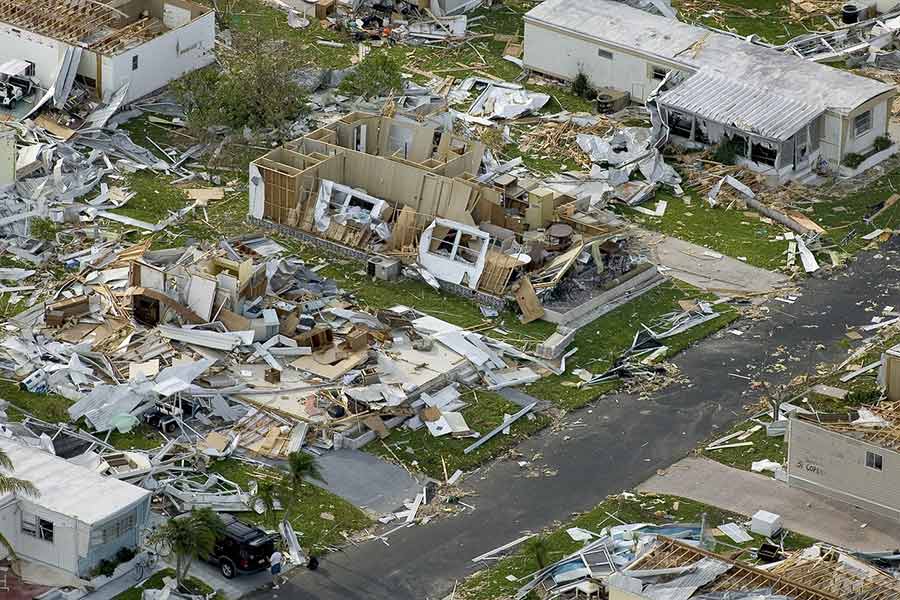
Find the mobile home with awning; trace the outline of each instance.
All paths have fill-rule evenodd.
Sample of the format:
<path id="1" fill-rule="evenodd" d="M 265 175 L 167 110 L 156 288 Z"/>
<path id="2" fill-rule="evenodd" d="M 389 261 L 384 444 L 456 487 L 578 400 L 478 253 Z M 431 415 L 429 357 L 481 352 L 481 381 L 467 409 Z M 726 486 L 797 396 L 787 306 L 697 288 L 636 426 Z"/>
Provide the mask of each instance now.
<path id="1" fill-rule="evenodd" d="M 635 9 L 614 0 L 547 0 L 525 14 L 524 64 L 531 71 L 569 81 L 584 72 L 593 87 L 607 87 L 628 92 L 633 101 L 644 103 L 650 100 L 658 107 L 673 141 L 691 144 L 714 145 L 727 141 L 735 150 L 739 162 L 782 180 L 801 178 L 819 165 L 835 171 L 848 154 L 874 155 L 875 139 L 887 135 L 892 102 L 897 93 L 895 86 L 810 61 L 759 44 Z"/>

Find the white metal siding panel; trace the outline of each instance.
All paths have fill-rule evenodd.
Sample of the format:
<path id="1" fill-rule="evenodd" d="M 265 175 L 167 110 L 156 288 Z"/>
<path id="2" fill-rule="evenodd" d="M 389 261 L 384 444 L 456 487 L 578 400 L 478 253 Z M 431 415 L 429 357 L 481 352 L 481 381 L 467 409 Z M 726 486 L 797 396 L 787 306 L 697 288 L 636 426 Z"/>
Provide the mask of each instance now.
<path id="1" fill-rule="evenodd" d="M 580 70 L 585 73 L 594 87 L 610 87 L 632 93 L 634 101 L 644 101 L 647 94 L 656 87 L 657 82 L 650 77 L 650 63 L 646 59 L 610 48 L 602 44 L 526 22 L 525 29 L 524 62 L 527 68 L 571 81 L 575 78 Z M 612 60 L 599 56 L 600 49 L 613 54 Z"/>
<path id="2" fill-rule="evenodd" d="M 78 522 L 70 517 L 45 509 L 27 499 L 19 499 L 20 509 L 54 523 L 53 541 L 49 542 L 32 536 L 19 533 L 18 542 L 14 549 L 21 556 L 48 564 L 72 573 L 77 573 L 79 552 L 86 553 L 86 548 L 80 550 L 78 540 Z M 13 527 L 21 527 L 21 511 L 13 519 Z"/>
<path id="3" fill-rule="evenodd" d="M 215 20 L 214 13 L 210 12 L 187 25 L 167 32 L 123 53 L 104 60 L 103 87 L 103 95 L 106 100 L 127 81 L 129 85 L 126 102 L 142 97 L 166 85 L 170 82 L 192 71 L 210 64 L 215 59 L 212 52 L 215 36 Z M 132 58 L 138 55 L 138 70 L 132 70 Z"/>
<path id="4" fill-rule="evenodd" d="M 0 125 L 0 188 L 11 185 L 15 182 L 15 168 L 17 155 L 16 146 L 16 131 L 4 125 Z"/>
<path id="5" fill-rule="evenodd" d="M 856 499 L 867 504 L 871 511 L 879 507 L 883 514 L 896 515 L 900 508 L 900 454 L 816 426 L 797 419 L 792 419 L 789 434 L 790 460 L 788 472 L 792 484 L 843 500 Z M 865 466 L 866 451 L 875 452 L 883 457 L 883 468 L 880 472 Z"/>

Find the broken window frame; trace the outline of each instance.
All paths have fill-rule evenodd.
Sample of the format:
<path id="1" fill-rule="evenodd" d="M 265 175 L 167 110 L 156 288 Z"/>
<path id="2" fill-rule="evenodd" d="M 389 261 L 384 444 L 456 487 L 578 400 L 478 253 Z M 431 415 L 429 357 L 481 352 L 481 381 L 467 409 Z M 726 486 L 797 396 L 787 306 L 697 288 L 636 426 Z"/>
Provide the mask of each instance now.
<path id="1" fill-rule="evenodd" d="M 689 113 L 677 111 L 667 111 L 667 121 L 671 134 L 680 137 L 688 139 L 693 139 L 696 118 Z"/>
<path id="2" fill-rule="evenodd" d="M 773 148 L 761 140 L 750 139 L 750 153 L 749 160 L 756 163 L 766 165 L 775 168 L 779 157 L 780 151 L 779 147 Z"/>
<path id="3" fill-rule="evenodd" d="M 872 451 L 866 451 L 865 464 L 866 468 L 880 472 L 883 472 L 883 457 L 882 455 Z"/>
<path id="4" fill-rule="evenodd" d="M 432 239 L 431 247 L 426 250 L 428 254 L 461 263 L 470 267 L 476 265 L 483 251 L 485 243 L 490 241 L 456 228 L 448 228 L 448 232 L 440 238 Z M 472 241 L 478 241 L 480 244 L 477 250 L 473 250 L 467 243 Z M 466 257 L 471 254 L 472 260 Z M 445 252 L 437 252 L 438 248 Z"/>
<path id="5" fill-rule="evenodd" d="M 54 537 L 54 522 L 42 518 L 35 514 L 22 511 L 21 516 L 21 530 L 23 534 L 51 543 L 53 543 Z"/>
<path id="6" fill-rule="evenodd" d="M 668 74 L 670 70 L 664 67 L 652 64 L 648 64 L 648 75 L 651 80 L 658 81 L 663 81 Z"/>
<path id="7" fill-rule="evenodd" d="M 872 131 L 873 123 L 873 111 L 870 109 L 853 117 L 853 123 L 854 138 L 860 138 Z"/>

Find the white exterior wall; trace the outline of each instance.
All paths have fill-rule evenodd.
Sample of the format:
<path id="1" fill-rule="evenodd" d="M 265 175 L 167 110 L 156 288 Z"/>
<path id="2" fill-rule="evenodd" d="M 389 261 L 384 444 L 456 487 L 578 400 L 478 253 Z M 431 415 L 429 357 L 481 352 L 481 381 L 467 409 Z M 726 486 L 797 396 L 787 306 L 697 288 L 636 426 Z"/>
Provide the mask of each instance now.
<path id="1" fill-rule="evenodd" d="M 886 135 L 889 117 L 887 100 L 882 100 L 873 105 L 867 104 L 851 113 L 846 120 L 846 134 L 845 155 L 852 152 L 862 154 L 871 150 L 877 137 Z M 854 118 L 868 110 L 872 110 L 872 127 L 867 133 L 855 138 L 853 128 Z"/>
<path id="2" fill-rule="evenodd" d="M 652 65 L 670 69 L 674 66 L 663 61 L 656 61 L 583 38 L 571 33 L 564 33 L 535 23 L 525 22 L 524 61 L 526 68 L 571 82 L 580 70 L 584 72 L 593 87 L 610 87 L 631 93 L 632 100 L 643 102 L 660 82 L 652 78 Z M 597 52 L 602 49 L 613 54 L 612 60 L 602 57 Z"/>
<path id="3" fill-rule="evenodd" d="M 213 49 L 215 38 L 215 14 L 211 11 L 188 24 L 160 35 L 145 43 L 114 56 L 103 56 L 102 93 L 105 101 L 126 82 L 130 82 L 125 102 L 137 99 L 161 88 L 189 72 L 210 64 L 214 61 Z M 132 70 L 132 58 L 138 55 L 138 70 Z"/>
<path id="4" fill-rule="evenodd" d="M 788 481 L 789 485 L 825 495 L 891 518 L 900 519 L 900 454 L 817 426 L 792 417 L 789 422 L 788 437 Z M 882 471 L 866 467 L 865 461 L 867 450 L 882 456 Z"/>
<path id="5" fill-rule="evenodd" d="M 26 499 L 20 498 L 0 508 L 0 531 L 12 545 L 17 555 L 23 558 L 47 564 L 72 573 L 78 573 L 78 557 L 87 554 L 89 538 L 87 525 L 80 523 L 73 519 L 45 509 Z M 54 523 L 54 533 L 52 542 L 21 533 L 21 515 L 23 510 Z"/>
<path id="6" fill-rule="evenodd" d="M 51 84 L 65 50 L 65 44 L 38 34 L 15 28 L 5 23 L 0 23 L 0 63 L 13 59 L 27 60 L 35 64 L 35 75 L 45 89 Z"/>
<path id="7" fill-rule="evenodd" d="M 16 131 L 10 127 L 0 124 L 0 189 L 12 185 L 15 181 L 15 175 L 17 154 L 16 145 Z"/>

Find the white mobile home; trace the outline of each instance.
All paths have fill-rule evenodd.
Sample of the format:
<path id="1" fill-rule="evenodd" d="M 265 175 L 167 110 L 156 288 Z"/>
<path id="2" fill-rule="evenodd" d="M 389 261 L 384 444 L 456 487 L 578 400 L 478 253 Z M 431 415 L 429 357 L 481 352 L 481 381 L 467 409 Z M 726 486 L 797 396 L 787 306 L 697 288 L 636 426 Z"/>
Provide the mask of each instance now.
<path id="1" fill-rule="evenodd" d="M 570 81 L 583 72 L 594 87 L 610 87 L 630 93 L 632 99 L 643 103 L 657 90 L 656 102 L 673 138 L 688 143 L 714 144 L 730 138 L 741 162 L 782 179 L 802 177 L 821 160 L 827 161 L 829 168 L 836 169 L 848 154 L 870 154 L 878 137 L 886 136 L 892 101 L 897 92 L 895 86 L 821 65 L 734 37 L 634 9 L 613 0 L 547 0 L 525 14 L 524 64 L 533 71 Z M 657 89 L 669 73 L 673 73 L 666 90 Z"/>
<path id="2" fill-rule="evenodd" d="M 895 425 L 900 421 L 900 403 L 884 403 L 875 407 L 838 415 L 820 413 L 814 417 L 794 414 L 790 418 L 787 432 L 788 448 L 787 472 L 789 485 L 824 495 L 894 519 L 900 519 L 900 439 Z"/>
<path id="3" fill-rule="evenodd" d="M 151 493 L 138 487 L 115 479 L 103 477 L 91 470 L 74 464 L 40 449 L 23 445 L 0 436 L 0 447 L 13 462 L 15 477 L 29 481 L 39 489 L 40 495 L 34 498 L 12 494 L 0 495 L 0 532 L 9 542 L 19 558 L 43 564 L 80 578 L 87 578 L 94 567 L 102 560 L 112 558 L 121 548 L 137 548 L 140 532 L 148 524 Z M 6 557 L 7 549 L 0 544 L 0 559 Z"/>
<path id="4" fill-rule="evenodd" d="M 215 18 L 213 9 L 188 0 L 110 0 L 106 3 L 92 0 L 61 0 L 49 3 L 45 0 L 20 0 L 0 3 L 0 63 L 23 60 L 33 64 L 33 74 L 45 89 L 50 88 L 61 69 L 67 53 L 77 59 L 77 77 L 96 91 L 97 96 L 106 101 L 125 84 L 129 84 L 125 102 L 145 96 L 191 71 L 210 64 L 214 59 L 212 53 L 215 37 Z"/>

